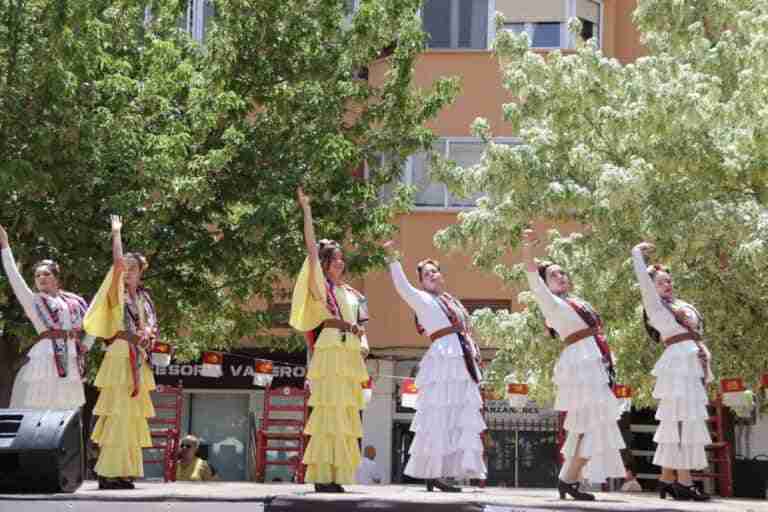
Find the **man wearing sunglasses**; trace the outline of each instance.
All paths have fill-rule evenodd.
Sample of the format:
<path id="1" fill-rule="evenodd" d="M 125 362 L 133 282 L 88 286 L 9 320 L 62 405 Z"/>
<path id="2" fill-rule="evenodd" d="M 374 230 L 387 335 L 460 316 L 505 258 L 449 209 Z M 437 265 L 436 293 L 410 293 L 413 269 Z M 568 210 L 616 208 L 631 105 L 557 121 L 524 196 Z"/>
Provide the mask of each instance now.
<path id="1" fill-rule="evenodd" d="M 179 454 L 179 460 L 176 470 L 176 477 L 177 481 L 207 481 L 216 479 L 215 473 L 209 464 L 204 460 L 196 456 L 199 445 L 199 439 L 195 436 L 190 434 L 184 437 L 181 442 Z"/>

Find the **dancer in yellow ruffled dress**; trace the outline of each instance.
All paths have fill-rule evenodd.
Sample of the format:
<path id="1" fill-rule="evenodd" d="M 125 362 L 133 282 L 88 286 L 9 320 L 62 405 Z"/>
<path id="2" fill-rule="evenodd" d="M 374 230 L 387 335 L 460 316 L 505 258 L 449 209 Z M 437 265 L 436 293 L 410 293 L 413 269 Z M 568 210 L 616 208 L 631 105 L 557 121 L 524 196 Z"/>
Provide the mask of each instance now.
<path id="1" fill-rule="evenodd" d="M 132 479 L 143 476 L 143 463 L 142 448 L 153 446 L 147 420 L 155 414 L 150 395 L 155 383 L 147 355 L 159 332 L 154 306 L 148 292 L 140 284 L 142 274 L 147 266 L 145 258 L 136 252 L 123 255 L 121 236 L 122 220 L 117 216 L 112 216 L 113 254 L 113 267 L 106 277 L 85 317 L 84 326 L 87 333 L 104 338 L 107 349 L 95 381 L 100 393 L 93 414 L 99 417 L 92 435 L 93 441 L 99 445 L 100 452 L 95 471 L 99 477 L 99 489 L 130 489 L 134 487 Z"/>
<path id="2" fill-rule="evenodd" d="M 355 473 L 361 459 L 358 440 L 362 437 L 360 412 L 364 407 L 362 384 L 369 379 L 363 359 L 367 355 L 368 347 L 364 329 L 368 316 L 365 297 L 342 281 L 345 268 L 343 253 L 338 243 L 324 239 L 316 244 L 309 198 L 299 188 L 297 197 L 304 213 L 304 233 L 308 256 L 300 272 L 293 292 L 290 325 L 299 331 L 310 332 L 314 343 L 307 377 L 311 387 L 310 405 L 312 409 L 305 433 L 311 436 L 303 461 L 307 466 L 306 481 L 315 483 L 316 492 L 345 492 L 341 484 L 355 483 Z"/>

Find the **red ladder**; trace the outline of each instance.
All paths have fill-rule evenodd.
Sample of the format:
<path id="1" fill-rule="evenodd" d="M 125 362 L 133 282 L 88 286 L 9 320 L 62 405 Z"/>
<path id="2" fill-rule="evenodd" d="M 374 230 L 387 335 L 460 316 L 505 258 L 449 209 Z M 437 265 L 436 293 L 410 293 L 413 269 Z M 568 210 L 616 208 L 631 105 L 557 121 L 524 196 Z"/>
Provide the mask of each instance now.
<path id="1" fill-rule="evenodd" d="M 177 454 L 179 449 L 183 398 L 183 390 L 181 380 L 177 386 L 158 385 L 156 390 L 152 393 L 153 404 L 156 411 L 156 416 L 148 419 L 153 444 L 152 448 L 145 448 L 144 464 L 163 464 L 163 477 L 165 482 L 172 482 L 176 480 L 176 474 Z"/>
<path id="2" fill-rule="evenodd" d="M 287 386 L 265 390 L 263 416 L 260 427 L 256 433 L 256 479 L 261 482 L 265 480 L 267 466 L 288 466 L 294 468 L 294 480 L 298 483 L 304 483 L 305 466 L 302 462 L 308 436 L 304 435 L 304 430 L 308 416 L 308 401 L 309 393 L 303 389 Z M 268 453 L 283 453 L 290 454 L 288 458 L 284 460 L 269 459 Z"/>
<path id="3" fill-rule="evenodd" d="M 727 419 L 725 407 L 722 403 L 722 397 L 718 394 L 717 398 L 709 403 L 710 416 L 707 420 L 713 442 L 705 448 L 711 453 L 710 462 L 714 470 L 693 473 L 694 478 L 710 478 L 717 481 L 720 497 L 733 497 L 733 481 L 731 444 L 726 440 L 725 433 Z"/>

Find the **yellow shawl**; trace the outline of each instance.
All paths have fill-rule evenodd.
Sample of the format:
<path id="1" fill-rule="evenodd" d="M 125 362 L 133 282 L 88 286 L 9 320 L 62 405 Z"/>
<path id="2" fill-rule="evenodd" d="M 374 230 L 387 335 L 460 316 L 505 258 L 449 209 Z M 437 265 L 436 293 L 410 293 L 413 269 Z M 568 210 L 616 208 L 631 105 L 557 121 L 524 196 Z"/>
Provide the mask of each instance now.
<path id="1" fill-rule="evenodd" d="M 306 258 L 299 274 L 293 291 L 289 324 L 294 328 L 302 332 L 314 330 L 323 321 L 333 317 L 326 306 L 326 288 L 323 271 L 318 260 L 313 270 L 316 287 L 321 293 L 322 297 L 314 297 L 310 291 L 309 280 L 309 258 Z"/>
<path id="2" fill-rule="evenodd" d="M 108 273 L 87 311 L 83 322 L 83 326 L 86 333 L 97 337 L 108 338 L 114 337 L 117 332 L 124 329 L 124 281 L 119 275 L 115 284 L 114 279 L 115 269 L 113 265 Z"/>

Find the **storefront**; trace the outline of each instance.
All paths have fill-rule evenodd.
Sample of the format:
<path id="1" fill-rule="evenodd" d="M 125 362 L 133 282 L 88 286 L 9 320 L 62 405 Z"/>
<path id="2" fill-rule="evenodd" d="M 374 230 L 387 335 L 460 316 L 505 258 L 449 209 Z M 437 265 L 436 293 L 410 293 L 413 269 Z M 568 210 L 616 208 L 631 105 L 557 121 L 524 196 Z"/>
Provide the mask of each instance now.
<path id="1" fill-rule="evenodd" d="M 252 479 L 254 460 L 253 438 L 262 418 L 264 389 L 253 384 L 255 359 L 267 359 L 275 361 L 273 369 L 273 386 L 285 386 L 304 387 L 306 352 L 271 352 L 243 349 L 224 356 L 221 377 L 207 377 L 202 375 L 202 366 L 201 362 L 173 363 L 165 368 L 154 367 L 156 383 L 173 386 L 182 385 L 184 396 L 181 419 L 181 435 L 194 434 L 201 439 L 200 456 L 207 459 L 217 473 L 220 480 L 229 481 L 243 481 Z M 145 476 L 149 478 L 160 478 L 163 472 L 159 464 L 145 464 Z M 280 469 L 275 467 L 276 473 L 268 475 L 268 479 L 290 479 L 290 475 L 278 474 Z"/>

